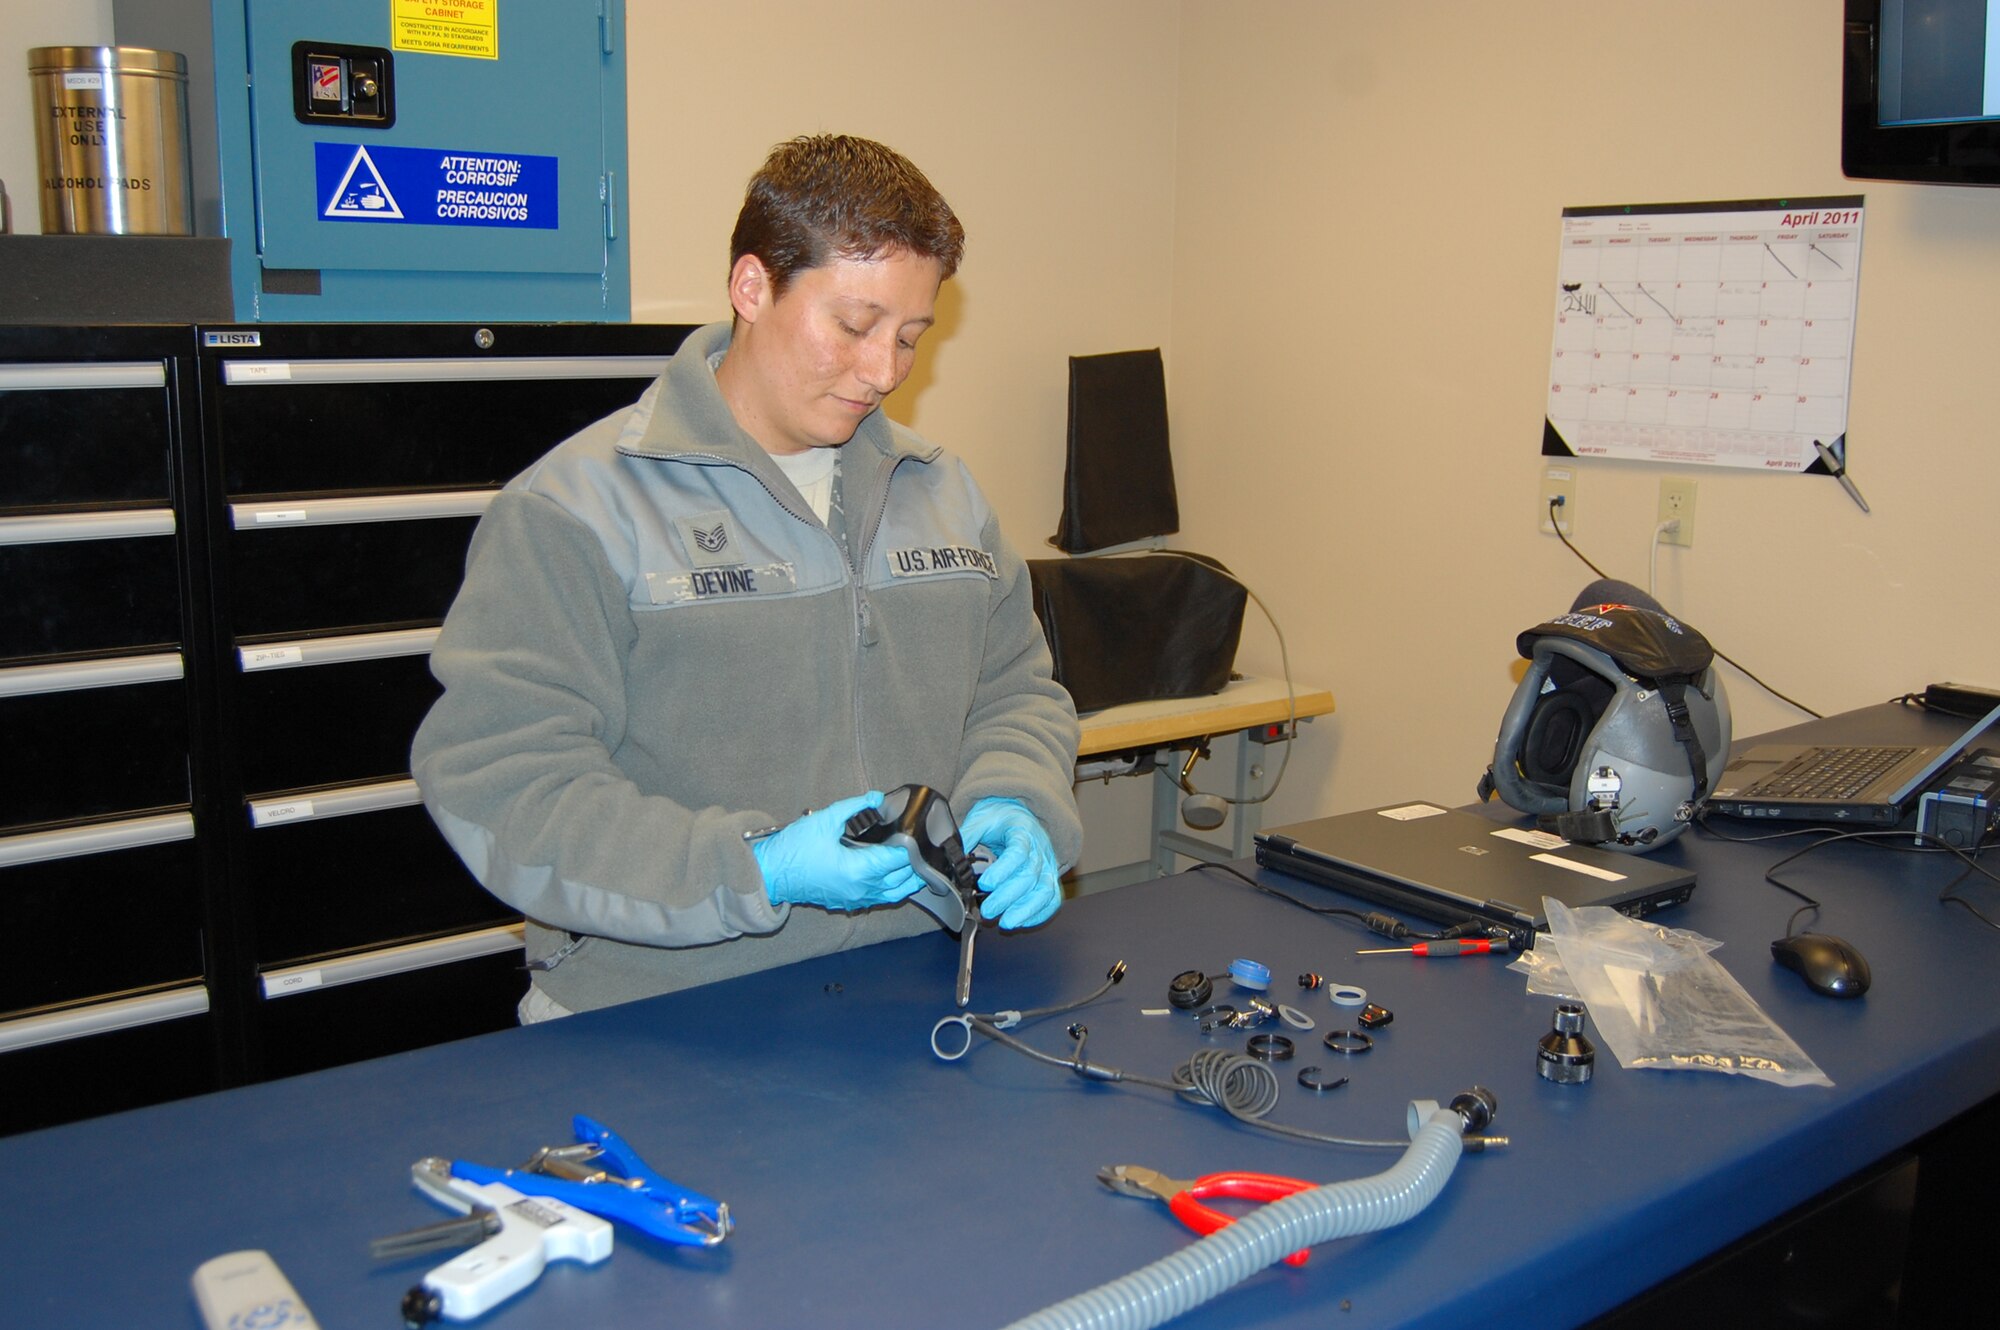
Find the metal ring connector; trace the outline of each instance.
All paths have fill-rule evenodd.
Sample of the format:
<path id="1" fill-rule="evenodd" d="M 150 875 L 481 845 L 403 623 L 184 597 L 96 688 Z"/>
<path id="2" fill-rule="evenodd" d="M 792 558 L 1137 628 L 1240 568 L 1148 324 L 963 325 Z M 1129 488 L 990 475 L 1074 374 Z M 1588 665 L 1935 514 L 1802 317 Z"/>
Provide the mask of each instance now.
<path id="1" fill-rule="evenodd" d="M 1366 1053 L 1372 1049 L 1374 1041 L 1369 1035 L 1358 1031 L 1346 1030 L 1334 1030 L 1327 1033 L 1322 1040 L 1325 1047 L 1335 1052 L 1350 1056 Z"/>
<path id="2" fill-rule="evenodd" d="M 1272 1033 L 1252 1035 L 1247 1042 L 1247 1051 L 1250 1056 L 1266 1061 L 1290 1060 L 1294 1055 L 1294 1045 L 1291 1039 L 1283 1035 Z"/>
<path id="3" fill-rule="evenodd" d="M 933 1052 L 940 1060 L 955 1061 L 965 1056 L 973 1043 L 972 1018 L 968 1015 L 961 1014 L 943 1017 L 934 1026 L 929 1039 Z M 954 1052 L 947 1052 L 939 1043 L 940 1032 L 948 1025 L 957 1025 L 962 1027 L 964 1034 L 964 1044 Z"/>
<path id="4" fill-rule="evenodd" d="M 1301 1086 L 1316 1093 L 1325 1093 L 1348 1083 L 1348 1078 L 1343 1076 L 1329 1080 L 1325 1076 L 1321 1067 L 1316 1065 L 1299 1070 L 1297 1080 Z"/>

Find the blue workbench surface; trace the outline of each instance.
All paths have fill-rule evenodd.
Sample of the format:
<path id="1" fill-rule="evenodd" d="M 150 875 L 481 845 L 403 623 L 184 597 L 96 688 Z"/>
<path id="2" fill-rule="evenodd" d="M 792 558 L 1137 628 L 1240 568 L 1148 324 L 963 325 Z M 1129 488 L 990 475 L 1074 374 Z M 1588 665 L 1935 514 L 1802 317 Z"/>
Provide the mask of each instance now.
<path id="1" fill-rule="evenodd" d="M 674 1248 L 621 1228 L 613 1257 L 599 1268 L 556 1267 L 482 1326 L 996 1326 L 1114 1278 L 1191 1241 L 1161 1205 L 1113 1195 L 1094 1179 L 1100 1165 L 1135 1162 L 1181 1177 L 1238 1168 L 1331 1181 L 1379 1172 L 1395 1154 L 1282 1140 L 1151 1089 L 1087 1082 L 984 1041 L 957 1064 L 931 1056 L 931 1024 L 948 1011 L 957 947 L 942 932 L 571 1019 L 1 1141 L 0 1324 L 197 1326 L 186 1278 L 203 1259 L 240 1247 L 268 1248 L 325 1326 L 395 1325 L 398 1297 L 429 1267 L 425 1257 L 382 1266 L 368 1257 L 368 1240 L 442 1217 L 408 1182 L 410 1163 L 433 1153 L 505 1165 L 568 1138 L 570 1115 L 583 1111 L 616 1129 L 662 1174 L 731 1204 L 738 1227 L 719 1249 Z M 1991 1000 L 2000 936 L 1935 897 L 1956 868 L 1942 859 L 1840 845 L 1809 856 L 1786 874 L 1827 906 L 1816 926 L 1848 937 L 1869 956 L 1876 984 L 1860 1002 L 1821 999 L 1768 957 L 1795 903 L 1761 877 L 1797 841 L 1745 847 L 1694 833 L 1661 852 L 1698 869 L 1696 898 L 1662 920 L 1724 941 L 1718 959 L 1833 1080 L 1834 1088 L 1787 1089 L 1734 1075 L 1624 1071 L 1601 1046 L 1593 1082 L 1569 1088 L 1538 1079 L 1534 1054 L 1555 1006 L 1496 960 L 1353 956 L 1379 940 L 1349 923 L 1309 916 L 1212 868 L 1072 901 L 1036 935 L 981 937 L 974 1009 L 1037 1006 L 1085 993 L 1121 958 L 1130 975 L 1095 1006 L 1018 1030 L 1041 1049 L 1066 1054 L 1068 1022 L 1086 1022 L 1091 1060 L 1160 1078 L 1200 1046 L 1242 1047 L 1243 1034 L 1204 1039 L 1186 1015 L 1155 1016 L 1174 973 L 1253 957 L 1273 970 L 1273 992 L 1319 1022 L 1281 1074 L 1277 1121 L 1348 1136 L 1404 1138 L 1406 1102 L 1484 1085 L 1496 1093 L 1507 1150 L 1466 1157 L 1433 1208 L 1400 1229 L 1322 1245 L 1304 1268 L 1273 1267 L 1174 1324 L 1189 1327 L 1325 1325 L 1336 1308 L 1344 1329 L 1576 1324 L 1613 1307 L 2000 1091 L 2000 1005 Z M 1366 1055 L 1342 1058 L 1317 1045 L 1341 1009 L 1292 983 L 1303 970 L 1361 985 L 1395 1016 Z M 1337 1063 L 1350 1085 L 1318 1097 L 1296 1087 L 1297 1068 Z M 1325 890 L 1266 874 L 1262 880 L 1316 901 L 1346 903 Z"/>

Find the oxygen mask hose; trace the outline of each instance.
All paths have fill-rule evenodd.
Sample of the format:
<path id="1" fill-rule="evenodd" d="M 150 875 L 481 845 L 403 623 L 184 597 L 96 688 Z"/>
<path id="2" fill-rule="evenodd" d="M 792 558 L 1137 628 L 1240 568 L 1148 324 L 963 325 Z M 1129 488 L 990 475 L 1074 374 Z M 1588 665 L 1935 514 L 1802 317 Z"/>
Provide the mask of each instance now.
<path id="1" fill-rule="evenodd" d="M 1188 1247 L 1096 1289 L 1071 1298 L 1014 1323 L 1006 1330 L 1147 1330 L 1195 1308 L 1297 1250 L 1324 1241 L 1379 1231 L 1415 1218 L 1442 1191 L 1466 1146 L 1464 1134 L 1481 1132 L 1495 1109 L 1491 1093 L 1476 1087 L 1444 1108 L 1429 1100 L 1410 1104 L 1411 1143 L 1396 1164 L 1375 1176 L 1320 1186 L 1263 1206 Z"/>

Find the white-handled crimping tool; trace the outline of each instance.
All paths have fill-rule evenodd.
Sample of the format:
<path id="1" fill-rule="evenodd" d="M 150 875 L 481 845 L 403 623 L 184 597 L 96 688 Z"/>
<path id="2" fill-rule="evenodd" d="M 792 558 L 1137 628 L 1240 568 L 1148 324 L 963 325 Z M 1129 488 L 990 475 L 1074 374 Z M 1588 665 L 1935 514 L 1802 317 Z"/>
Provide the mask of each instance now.
<path id="1" fill-rule="evenodd" d="M 613 1252 L 613 1230 L 609 1222 L 552 1197 L 529 1197 L 502 1182 L 479 1182 L 454 1175 L 451 1161 L 431 1156 L 412 1165 L 412 1178 L 420 1190 L 438 1202 L 468 1216 L 378 1241 L 373 1248 L 378 1257 L 400 1256 L 468 1240 L 478 1244 L 428 1273 L 402 1300 L 404 1325 L 415 1328 L 440 1319 L 462 1321 L 481 1315 L 533 1284 L 551 1260 L 572 1260 L 588 1264 L 599 1264 Z"/>

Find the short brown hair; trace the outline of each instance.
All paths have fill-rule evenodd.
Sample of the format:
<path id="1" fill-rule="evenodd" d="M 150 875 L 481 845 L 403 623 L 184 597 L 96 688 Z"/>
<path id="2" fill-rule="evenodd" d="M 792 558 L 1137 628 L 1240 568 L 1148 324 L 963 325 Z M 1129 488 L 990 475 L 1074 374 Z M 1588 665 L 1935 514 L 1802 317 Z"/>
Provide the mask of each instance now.
<path id="1" fill-rule="evenodd" d="M 750 182 L 732 235 L 731 265 L 746 254 L 756 254 L 771 276 L 775 294 L 781 294 L 795 275 L 841 258 L 865 259 L 900 250 L 939 261 L 945 279 L 953 275 L 963 256 L 965 232 L 948 204 L 913 162 L 878 142 L 844 135 L 802 136 L 776 146 Z"/>

